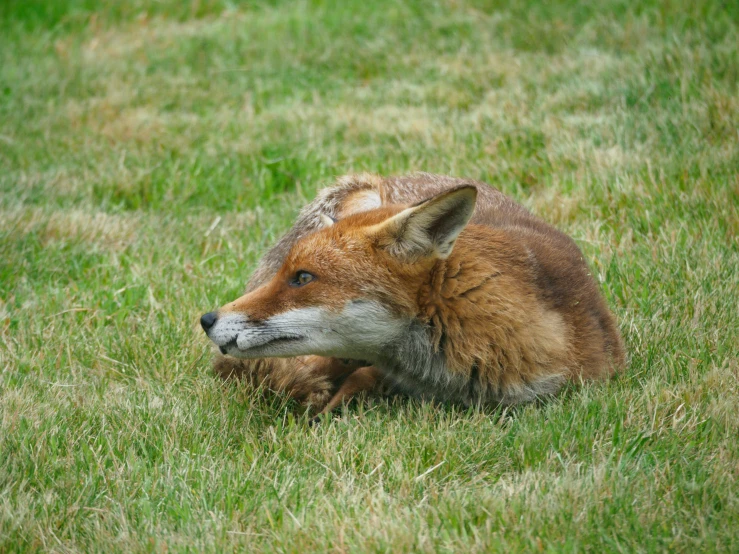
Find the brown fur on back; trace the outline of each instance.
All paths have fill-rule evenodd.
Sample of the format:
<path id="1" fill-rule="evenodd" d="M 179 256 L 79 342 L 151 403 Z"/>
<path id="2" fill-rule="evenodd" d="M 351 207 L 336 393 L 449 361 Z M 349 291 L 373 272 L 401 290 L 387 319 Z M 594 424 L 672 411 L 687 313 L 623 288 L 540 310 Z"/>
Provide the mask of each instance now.
<path id="1" fill-rule="evenodd" d="M 576 243 L 568 236 L 525 210 L 507 210 L 485 209 L 475 213 L 470 223 L 495 229 L 495 234 L 486 233 L 481 243 L 498 239 L 503 243 L 498 247 L 490 243 L 480 255 L 489 256 L 509 256 L 508 260 L 499 262 L 503 267 L 510 268 L 518 266 L 525 268 L 528 279 L 534 285 L 537 298 L 546 308 L 562 316 L 565 324 L 574 331 L 571 339 L 572 359 L 577 360 L 577 367 L 573 368 L 583 379 L 603 377 L 603 372 L 625 366 L 626 358 L 623 343 L 614 318 L 603 298 L 589 267 Z"/>
<path id="2" fill-rule="evenodd" d="M 473 380 L 480 397 L 498 398 L 503 403 L 516 403 L 520 389 L 536 389 L 536 383 L 543 383 L 542 389 L 554 388 L 566 379 L 605 377 L 624 364 L 624 352 L 613 319 L 586 273 L 584 280 L 573 274 L 568 282 L 546 273 L 561 270 L 548 264 L 567 263 L 559 250 L 535 249 L 521 236 L 520 229 L 492 229 L 479 225 L 470 225 L 459 238 L 453 252 L 448 259 L 439 261 L 431 272 L 431 280 L 420 288 L 417 311 L 432 330 L 436 348 L 444 352 L 449 370 Z M 583 263 L 571 259 L 566 271 L 588 271 Z M 565 303 L 559 295 L 569 299 Z"/>

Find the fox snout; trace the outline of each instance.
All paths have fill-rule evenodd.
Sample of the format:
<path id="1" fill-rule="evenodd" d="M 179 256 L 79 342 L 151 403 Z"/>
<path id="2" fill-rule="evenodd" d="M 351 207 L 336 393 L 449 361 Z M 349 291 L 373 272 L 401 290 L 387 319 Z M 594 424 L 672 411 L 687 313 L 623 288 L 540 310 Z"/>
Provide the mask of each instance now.
<path id="1" fill-rule="evenodd" d="M 211 333 L 219 319 L 217 311 L 205 313 L 200 319 L 200 323 L 205 333 L 219 348 L 222 354 L 226 354 L 228 343 L 235 343 L 235 338 L 225 343 L 221 340 L 219 340 Z"/>
<path id="2" fill-rule="evenodd" d="M 200 318 L 200 323 L 207 336 L 219 349 L 221 353 L 238 357 L 273 356 L 293 355 L 295 344 L 303 341 L 311 330 L 308 322 L 317 320 L 316 314 L 312 313 L 301 317 L 290 317 L 296 313 L 291 311 L 287 317 L 278 314 L 265 320 L 253 319 L 244 311 L 221 310 L 207 313 Z"/>

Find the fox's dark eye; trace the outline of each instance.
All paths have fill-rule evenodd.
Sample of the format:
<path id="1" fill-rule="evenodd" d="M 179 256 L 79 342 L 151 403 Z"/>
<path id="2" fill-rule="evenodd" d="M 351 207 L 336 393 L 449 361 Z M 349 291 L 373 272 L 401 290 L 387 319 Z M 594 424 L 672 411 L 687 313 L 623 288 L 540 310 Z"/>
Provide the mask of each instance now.
<path id="1" fill-rule="evenodd" d="M 298 271 L 293 278 L 290 283 L 291 285 L 296 287 L 303 286 L 309 283 L 314 280 L 315 280 L 315 276 L 308 272 L 304 271 Z"/>

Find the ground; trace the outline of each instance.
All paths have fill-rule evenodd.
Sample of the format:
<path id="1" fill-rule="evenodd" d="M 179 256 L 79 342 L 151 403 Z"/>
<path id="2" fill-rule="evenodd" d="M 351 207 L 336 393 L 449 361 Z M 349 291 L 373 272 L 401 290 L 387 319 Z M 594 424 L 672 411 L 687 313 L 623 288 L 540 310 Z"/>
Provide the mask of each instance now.
<path id="1" fill-rule="evenodd" d="M 655 1 L 529 2 L 472 0 L 311 2 L 12 0 L 0 4 L 0 551 L 420 551 L 739 551 L 739 42 L 739 13 L 730 2 Z M 198 324 L 199 316 L 238 295 L 260 255 L 291 222 L 300 206 L 337 175 L 364 170 L 393 174 L 422 170 L 486 180 L 576 238 L 618 318 L 630 355 L 630 367 L 613 381 L 570 388 L 555 400 L 506 412 L 383 400 L 353 403 L 333 420 L 311 429 L 294 404 L 238 386 L 223 386 L 209 371 L 210 348 Z"/>

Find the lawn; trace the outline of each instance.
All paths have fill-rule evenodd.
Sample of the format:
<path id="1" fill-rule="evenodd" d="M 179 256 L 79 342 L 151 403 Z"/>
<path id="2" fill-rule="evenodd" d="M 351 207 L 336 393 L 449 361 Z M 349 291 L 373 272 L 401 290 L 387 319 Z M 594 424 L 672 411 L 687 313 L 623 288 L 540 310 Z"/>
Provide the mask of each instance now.
<path id="1" fill-rule="evenodd" d="M 0 551 L 206 551 L 359 552 L 442 551 L 739 552 L 739 10 L 731 2 L 651 1 L 556 2 L 375 0 L 238 2 L 225 0 L 4 0 L 0 5 Z M 209 371 L 210 347 L 198 324 L 198 316 L 237 296 L 262 253 L 289 226 L 301 206 L 338 175 L 366 170 L 390 175 L 420 170 L 486 180 L 577 239 L 618 318 L 631 357 L 628 369 L 612 381 L 571 388 L 554 400 L 510 411 L 469 410 L 402 400 L 365 399 L 316 428 L 286 399 L 220 383 Z"/>

